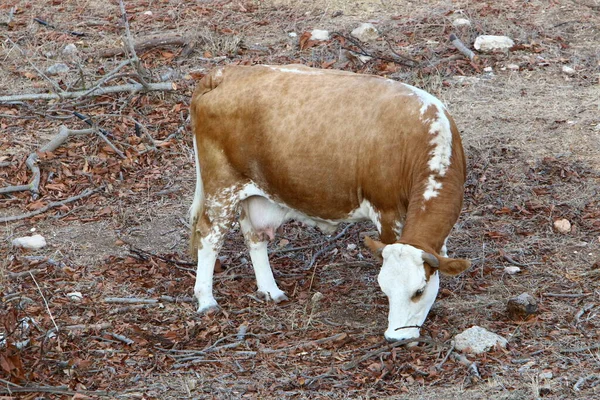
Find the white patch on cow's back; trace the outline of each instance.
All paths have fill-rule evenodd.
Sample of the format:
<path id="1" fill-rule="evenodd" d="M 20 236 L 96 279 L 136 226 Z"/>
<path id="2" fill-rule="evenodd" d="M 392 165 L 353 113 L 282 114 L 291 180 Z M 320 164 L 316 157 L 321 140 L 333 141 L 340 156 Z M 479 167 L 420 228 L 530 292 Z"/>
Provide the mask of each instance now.
<path id="1" fill-rule="evenodd" d="M 320 71 L 312 69 L 297 68 L 286 66 L 267 66 L 273 70 L 274 70 L 282 72 L 298 74 L 307 75 L 321 75 L 324 73 Z"/>
<path id="2" fill-rule="evenodd" d="M 424 197 L 426 201 L 437 196 L 442 187 L 442 183 L 437 181 L 434 176 L 435 175 L 430 175 L 428 178 L 428 182 L 424 193 Z"/>
<path id="3" fill-rule="evenodd" d="M 423 90 L 413 86 L 403 83 L 402 84 L 406 87 L 420 99 L 421 105 L 420 111 L 421 117 L 425 113 L 428 108 L 432 105 L 436 106 L 437 109 L 442 111 L 446 109 L 444 105 L 439 99 L 427 92 Z"/>

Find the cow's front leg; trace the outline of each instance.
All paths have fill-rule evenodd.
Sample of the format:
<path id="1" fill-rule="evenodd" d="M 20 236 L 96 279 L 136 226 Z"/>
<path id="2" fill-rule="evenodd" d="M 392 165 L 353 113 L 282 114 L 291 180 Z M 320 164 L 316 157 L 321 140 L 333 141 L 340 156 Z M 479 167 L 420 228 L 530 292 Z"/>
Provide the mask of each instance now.
<path id="1" fill-rule="evenodd" d="M 266 299 L 271 300 L 277 303 L 288 300 L 286 295 L 278 286 L 274 278 L 268 257 L 267 247 L 268 241 L 263 239 L 260 235 L 255 232 L 250 221 L 245 212 L 242 212 L 240 219 L 240 226 L 246 243 L 249 250 L 250 256 L 255 274 L 258 289 L 258 293 Z"/>

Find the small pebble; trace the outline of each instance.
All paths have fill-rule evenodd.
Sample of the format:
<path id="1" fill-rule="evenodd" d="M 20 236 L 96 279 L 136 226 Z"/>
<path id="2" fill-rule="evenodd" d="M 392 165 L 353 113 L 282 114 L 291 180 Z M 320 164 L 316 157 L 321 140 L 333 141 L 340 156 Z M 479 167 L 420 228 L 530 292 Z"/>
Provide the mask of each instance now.
<path id="1" fill-rule="evenodd" d="M 563 66 L 561 71 L 567 75 L 573 75 L 577 72 L 571 67 L 567 66 Z"/>
<path id="2" fill-rule="evenodd" d="M 555 221 L 554 222 L 554 227 L 559 233 L 566 234 L 570 232 L 572 227 L 570 221 L 566 219 L 560 219 Z"/>
<path id="3" fill-rule="evenodd" d="M 63 74 L 69 72 L 70 69 L 69 66 L 63 63 L 58 63 L 51 66 L 46 69 L 46 73 L 49 75 L 54 75 Z"/>
<path id="4" fill-rule="evenodd" d="M 24 237 L 17 238 L 12 241 L 12 246 L 19 247 L 32 250 L 37 250 L 42 248 L 47 245 L 45 238 L 41 235 L 37 234 L 36 235 Z"/>
<path id="5" fill-rule="evenodd" d="M 504 272 L 510 275 L 513 275 L 518 273 L 521 272 L 521 268 L 514 266 L 504 267 Z"/>
<path id="6" fill-rule="evenodd" d="M 81 292 L 76 291 L 76 292 L 67 293 L 67 296 L 71 301 L 76 302 L 80 302 L 83 300 L 83 296 Z"/>

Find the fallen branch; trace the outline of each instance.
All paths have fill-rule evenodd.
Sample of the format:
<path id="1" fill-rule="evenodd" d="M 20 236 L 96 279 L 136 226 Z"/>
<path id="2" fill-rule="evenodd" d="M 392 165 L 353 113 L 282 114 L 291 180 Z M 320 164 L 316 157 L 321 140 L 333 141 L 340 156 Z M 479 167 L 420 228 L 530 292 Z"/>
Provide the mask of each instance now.
<path id="1" fill-rule="evenodd" d="M 342 366 L 342 370 L 346 371 L 355 368 L 359 364 L 367 360 L 380 354 L 388 351 L 396 347 L 412 343 L 420 342 L 424 343 L 433 344 L 437 344 L 432 338 L 418 337 L 416 338 L 406 339 L 394 342 L 387 345 L 383 347 L 370 352 Z"/>
<path id="2" fill-rule="evenodd" d="M 456 361 L 466 366 L 467 366 L 468 370 L 470 374 L 475 376 L 481 380 L 481 376 L 478 370 L 476 363 L 471 361 L 467 359 L 465 355 L 458 353 L 454 353 L 453 355 L 452 353 L 452 358 Z"/>
<path id="3" fill-rule="evenodd" d="M 168 36 L 166 37 L 155 37 L 143 39 L 134 44 L 133 47 L 136 52 L 142 52 L 156 47 L 179 46 L 186 46 L 192 42 L 191 38 L 180 36 Z M 98 53 L 97 56 L 105 58 L 108 57 L 119 56 L 125 54 L 125 49 L 122 47 L 104 50 Z"/>
<path id="4" fill-rule="evenodd" d="M 10 279 L 16 279 L 21 278 L 25 276 L 32 276 L 39 273 L 43 271 L 44 270 L 38 269 L 34 269 L 30 270 L 16 273 L 11 272 L 7 272 L 7 277 Z"/>
<path id="5" fill-rule="evenodd" d="M 542 295 L 548 297 L 567 298 L 577 298 L 589 296 L 592 293 L 581 293 L 577 294 L 561 293 L 546 293 Z"/>
<path id="6" fill-rule="evenodd" d="M 158 303 L 150 303 L 146 304 L 137 304 L 121 307 L 116 308 L 109 311 L 109 314 L 112 315 L 141 309 L 146 308 L 158 306 L 161 305 Z"/>
<path id="7" fill-rule="evenodd" d="M 70 331 L 79 330 L 101 330 L 106 329 L 111 327 L 111 323 L 106 322 L 108 323 L 88 324 L 74 325 L 66 326 L 62 326 L 61 329 L 64 330 Z"/>
<path id="8" fill-rule="evenodd" d="M 136 342 L 133 340 L 123 335 L 118 334 L 113 332 L 105 332 L 115 339 L 124 343 L 128 345 L 131 345 Z"/>
<path id="9" fill-rule="evenodd" d="M 24 214 L 0 218 L 0 222 L 10 222 L 23 219 L 29 218 L 33 216 L 41 214 L 53 208 L 62 206 L 75 201 L 79 200 L 92 194 L 104 188 L 103 186 L 92 190 L 87 189 L 78 195 L 70 197 L 62 201 L 52 202 L 41 208 L 37 210 Z"/>
<path id="10" fill-rule="evenodd" d="M 580 391 L 581 389 L 581 387 L 586 381 L 591 380 L 600 379 L 600 375 L 593 374 L 591 375 L 579 378 L 575 385 L 573 386 L 573 390 L 576 391 Z"/>
<path id="11" fill-rule="evenodd" d="M 452 33 L 449 38 L 449 39 L 456 49 L 464 55 L 471 61 L 477 61 L 478 57 L 475 53 L 465 46 L 463 42 L 453 33 Z"/>
<path id="12" fill-rule="evenodd" d="M 43 393 L 60 394 L 72 396 L 98 396 L 114 398 L 116 393 L 111 393 L 104 391 L 76 391 L 70 390 L 68 386 L 51 387 L 49 386 L 32 386 L 28 387 L 12 387 L 0 388 L 0 394 L 5 394 L 10 395 L 14 393 Z M 80 397 L 74 397 L 77 398 L 82 398 Z"/>
<path id="13" fill-rule="evenodd" d="M 26 185 L 9 186 L 4 188 L 0 188 L 0 194 L 28 190 L 32 192 L 34 199 L 39 195 L 39 186 L 41 175 L 40 169 L 37 165 L 38 158 L 38 153 L 52 152 L 64 143 L 70 136 L 79 135 L 84 135 L 92 133 L 96 133 L 103 140 L 122 158 L 126 158 L 126 156 L 119 150 L 96 128 L 91 129 L 75 130 L 69 129 L 64 125 L 59 128 L 59 133 L 55 136 L 45 145 L 37 151 L 30 154 L 26 161 L 26 166 L 33 172 L 33 177 L 30 183 Z"/>
<path id="14" fill-rule="evenodd" d="M 103 300 L 104 303 L 116 303 L 133 304 L 137 304 L 141 303 L 146 304 L 151 304 L 158 303 L 157 299 L 132 298 L 130 298 L 108 297 Z"/>
<path id="15" fill-rule="evenodd" d="M 566 354 L 564 353 L 575 353 L 593 350 L 597 350 L 600 349 L 600 344 L 598 344 L 594 345 L 570 349 L 562 349 L 561 348 L 560 353 Z"/>
<path id="16" fill-rule="evenodd" d="M 175 85 L 170 82 L 164 82 L 160 83 L 149 83 L 147 87 L 139 83 L 121 85 L 99 88 L 93 94 L 97 96 L 114 93 L 125 92 L 130 92 L 134 93 L 138 92 L 157 91 L 172 91 L 176 90 Z M 87 95 L 90 90 L 80 90 L 82 91 L 64 92 L 60 96 L 54 93 L 27 94 L 4 96 L 0 96 L 0 103 L 7 103 L 32 100 L 57 100 L 61 98 L 68 99 L 79 98 Z"/>

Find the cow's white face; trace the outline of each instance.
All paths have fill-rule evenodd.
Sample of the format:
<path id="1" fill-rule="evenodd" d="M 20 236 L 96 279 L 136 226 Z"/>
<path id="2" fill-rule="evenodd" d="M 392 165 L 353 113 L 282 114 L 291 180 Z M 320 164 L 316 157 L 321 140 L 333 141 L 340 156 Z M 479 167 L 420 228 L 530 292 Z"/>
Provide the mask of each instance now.
<path id="1" fill-rule="evenodd" d="M 412 246 L 403 244 L 392 244 L 384 247 L 382 252 L 383 264 L 378 277 L 379 286 L 389 299 L 389 306 L 388 327 L 385 333 L 385 338 L 389 341 L 394 341 L 419 337 L 419 328 L 424 322 L 436 298 L 439 288 L 439 273 L 434 270 L 427 281 L 423 258 L 423 251 Z"/>

